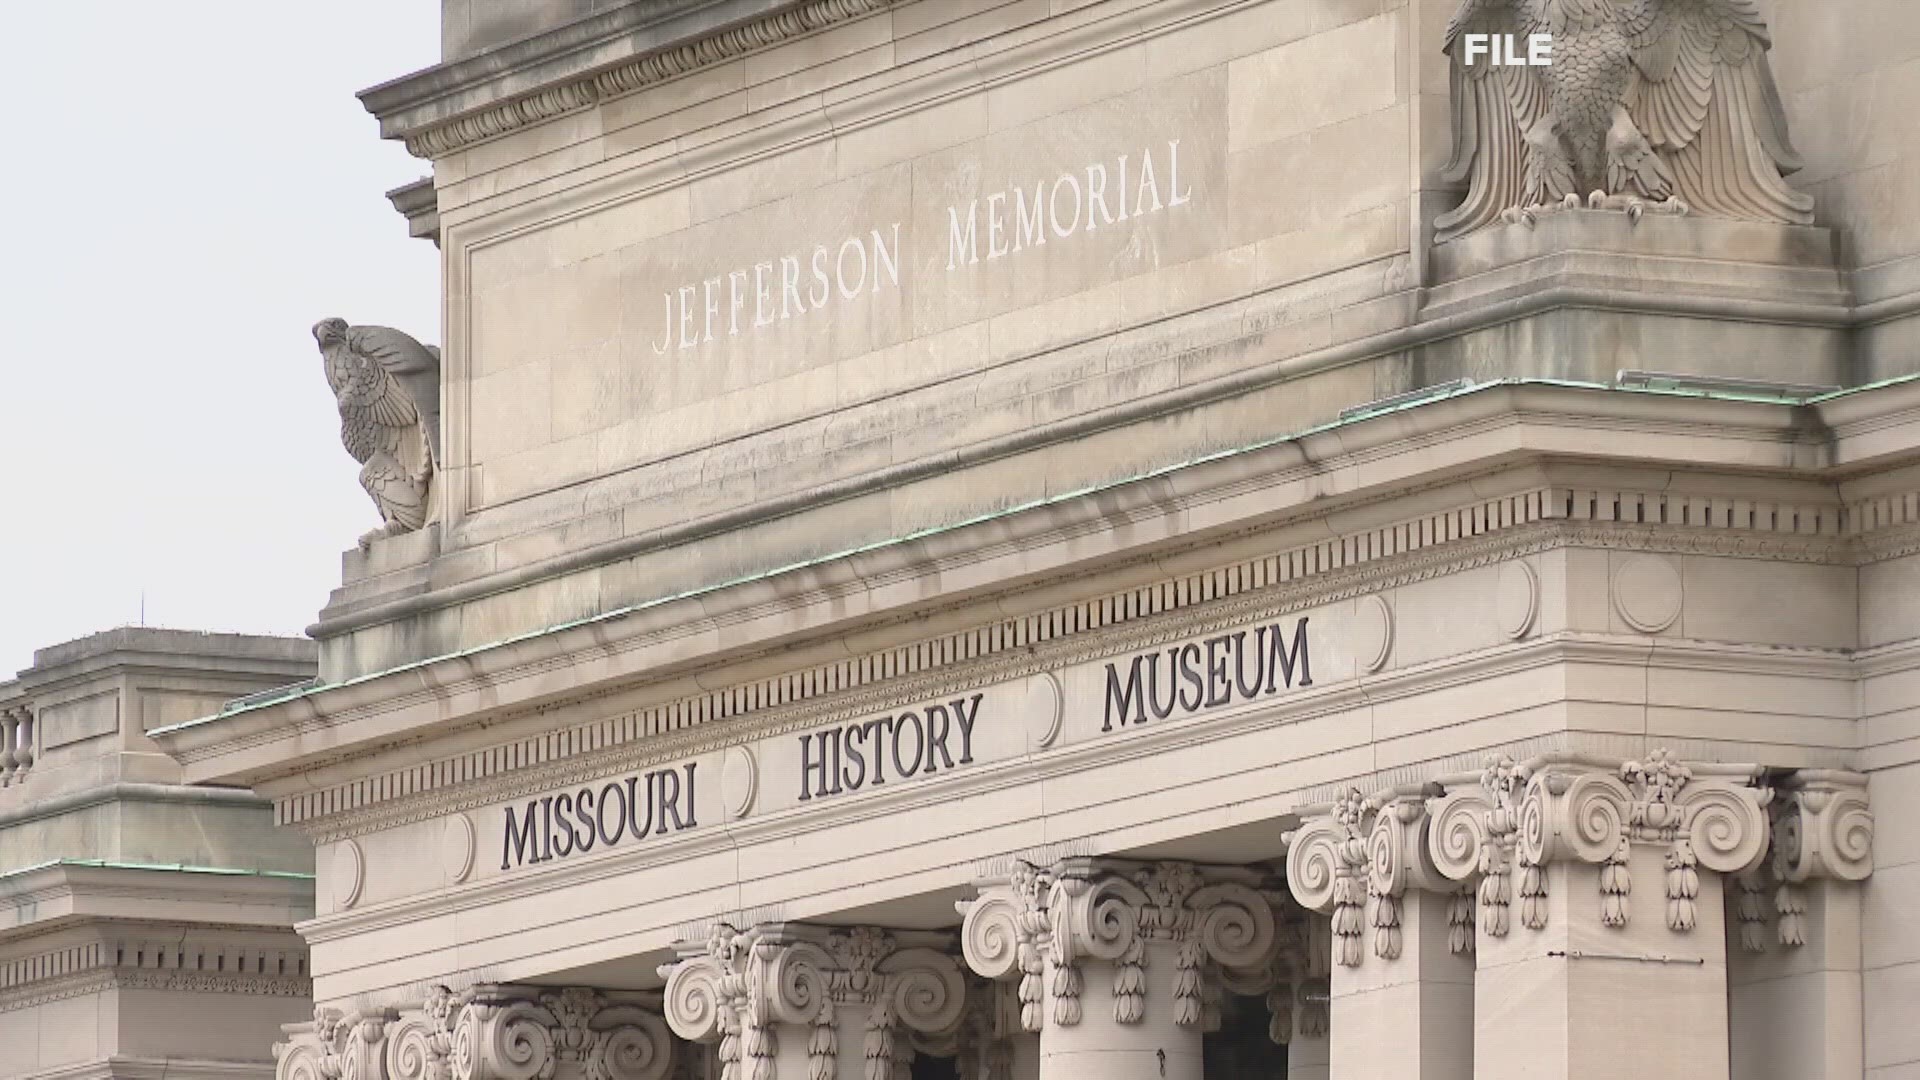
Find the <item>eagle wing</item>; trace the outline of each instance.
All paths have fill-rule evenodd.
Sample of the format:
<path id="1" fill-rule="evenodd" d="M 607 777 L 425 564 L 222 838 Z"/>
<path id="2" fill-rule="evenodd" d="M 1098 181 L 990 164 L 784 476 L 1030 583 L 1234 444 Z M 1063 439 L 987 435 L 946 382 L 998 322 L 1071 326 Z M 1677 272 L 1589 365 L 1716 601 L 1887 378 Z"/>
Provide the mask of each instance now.
<path id="1" fill-rule="evenodd" d="M 326 357 L 329 379 L 335 392 L 341 423 L 342 443 L 355 460 L 365 463 L 377 452 L 395 453 L 403 433 L 419 426 L 417 410 L 397 381 L 376 362 L 339 343 L 330 349 Z"/>
<path id="2" fill-rule="evenodd" d="M 440 455 L 440 354 L 438 349 L 423 345 L 408 334 L 392 328 L 368 325 L 349 328 L 346 343 L 356 355 L 366 358 L 386 374 L 406 397 L 420 426 L 432 460 L 437 467 Z"/>
<path id="3" fill-rule="evenodd" d="M 1542 21 L 1535 0 L 1464 0 L 1447 26 L 1444 50 L 1451 58 L 1452 155 L 1442 174 L 1447 183 L 1467 185 L 1467 196 L 1459 207 L 1435 219 L 1436 240 L 1444 241 L 1497 221 L 1502 211 L 1524 201 L 1526 148 L 1525 133 L 1546 113 L 1548 88 L 1538 68 L 1485 63 L 1466 65 L 1462 40 L 1465 34 L 1513 34 L 1522 39 L 1539 31 Z"/>
<path id="4" fill-rule="evenodd" d="M 1783 179 L 1802 165 L 1790 142 L 1784 108 L 1766 54 L 1772 43 L 1756 0 L 1619 0 L 1616 9 L 1634 61 L 1635 75 L 1625 102 L 1636 125 L 1673 168 L 1678 196 L 1697 211 L 1714 216 L 1811 224 L 1813 198 L 1790 188 Z"/>

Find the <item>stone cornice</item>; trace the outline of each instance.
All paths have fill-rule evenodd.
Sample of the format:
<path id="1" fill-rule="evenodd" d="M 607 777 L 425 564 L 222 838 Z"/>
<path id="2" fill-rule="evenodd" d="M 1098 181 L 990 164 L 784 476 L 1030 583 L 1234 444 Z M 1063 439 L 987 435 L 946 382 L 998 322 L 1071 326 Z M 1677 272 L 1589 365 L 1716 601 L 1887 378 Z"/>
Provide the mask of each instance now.
<path id="1" fill-rule="evenodd" d="M 1607 488 L 1591 468 L 1554 482 L 1550 462 L 1539 466 L 1547 486 L 1515 489 L 1510 468 L 1503 495 L 1395 521 L 1389 513 L 1396 500 L 1434 507 L 1439 488 L 1422 495 L 1402 488 L 1365 503 L 1322 509 L 1316 519 L 1279 527 L 1278 535 L 1321 536 L 1310 544 L 1275 544 L 1275 527 L 1258 520 L 1238 533 L 1188 533 L 1184 549 L 1149 549 L 1130 563 L 1099 568 L 1107 578 L 1151 583 L 1117 592 L 1004 619 L 1005 601 L 973 599 L 984 625 L 958 633 L 882 647 L 887 631 L 869 632 L 852 659 L 745 683 L 638 663 L 663 687 L 716 686 L 611 718 L 592 734 L 542 732 L 528 762 L 560 758 L 558 739 L 602 748 L 644 737 L 666 746 L 669 734 L 776 705 L 789 717 L 871 683 L 896 693 L 912 675 L 1213 601 L 1283 587 L 1281 602 L 1297 605 L 1367 583 L 1340 584 L 1363 564 L 1379 567 L 1380 581 L 1417 569 L 1422 560 L 1451 566 L 1460 553 L 1442 550 L 1469 540 L 1510 550 L 1493 537 L 1536 522 L 1556 521 L 1553 544 L 1639 544 L 1761 558 L 1844 563 L 1860 556 L 1857 520 L 1832 485 L 1804 480 L 1693 482 L 1651 492 Z M 818 597 L 844 605 L 846 596 L 893 588 L 925 602 L 910 585 L 931 563 L 954 579 L 959 561 L 1032 554 L 1036 545 L 1091 531 L 1112 530 L 1123 517 L 1146 522 L 1172 511 L 1187 515 L 1227 492 L 1260 492 L 1299 482 L 1287 465 L 1266 465 L 1255 456 L 1178 469 L 1130 504 L 1116 499 L 1095 515 L 1029 515 L 1039 535 L 991 521 L 927 541 L 905 560 L 876 553 L 668 604 L 337 687 L 158 733 L 198 776 L 272 783 L 273 775 L 292 777 L 302 762 L 281 762 L 269 773 L 242 760 L 274 761 L 272 746 L 287 738 L 303 738 L 334 763 L 304 776 L 299 786 L 317 793 L 282 807 L 283 820 L 303 823 L 474 777 L 472 766 L 451 759 L 423 760 L 383 779 L 360 773 L 339 751 L 359 740 L 428 733 L 401 715 L 430 705 L 434 714 L 498 724 L 509 712 L 466 708 L 462 695 L 483 691 L 502 705 L 519 698 L 526 713 L 558 703 L 506 692 L 509 673 L 549 686 L 563 670 L 576 702 L 620 688 L 623 650 L 673 645 L 746 620 L 790 614 Z M 1520 404 L 1533 424 L 1571 402 L 1619 404 L 1662 426 L 1684 424 L 1683 414 L 1754 425 L 1753 438 L 1785 450 L 1780 464 L 1803 463 L 1785 407 L 1613 395 L 1537 386 L 1501 388 L 1535 393 L 1486 396 L 1475 409 L 1422 417 L 1418 410 L 1339 430 L 1354 437 L 1367 425 L 1398 438 L 1347 437 L 1316 455 L 1321 471 L 1336 471 L 1418 450 L 1432 467 L 1445 436 L 1513 417 Z M 1872 494 L 1874 536 L 1920 511 L 1911 495 Z M 1272 552 L 1281 552 L 1219 567 L 1234 550 Z M 1592 413 L 1575 408 L 1567 423 L 1600 422 Z M 1141 527 L 1135 534 L 1157 539 L 1163 532 Z M 1456 475 L 1444 491 L 1463 490 Z"/>
<path id="2" fill-rule="evenodd" d="M 286 927 L 276 940 L 262 940 L 257 931 L 243 930 L 241 937 L 221 933 L 222 927 L 173 927 L 160 924 L 121 925 L 103 924 L 86 940 L 43 952 L 0 959 L 0 1013 L 110 989 L 131 988 L 303 998 L 311 994 L 306 948 Z"/>
<path id="3" fill-rule="evenodd" d="M 891 7 L 897 0 L 716 0 L 691 6 L 654 1 L 630 4 L 454 63 L 440 65 L 361 92 L 362 103 L 380 120 L 382 137 L 401 139 L 413 155 L 431 160 L 469 145 L 593 105 L 602 99 L 627 93 Z"/>
<path id="4" fill-rule="evenodd" d="M 77 920 L 177 918 L 195 922 L 209 920 L 270 930 L 284 928 L 313 912 L 313 883 L 311 875 L 197 868 L 58 862 L 13 872 L 0 879 L 0 944 Z"/>

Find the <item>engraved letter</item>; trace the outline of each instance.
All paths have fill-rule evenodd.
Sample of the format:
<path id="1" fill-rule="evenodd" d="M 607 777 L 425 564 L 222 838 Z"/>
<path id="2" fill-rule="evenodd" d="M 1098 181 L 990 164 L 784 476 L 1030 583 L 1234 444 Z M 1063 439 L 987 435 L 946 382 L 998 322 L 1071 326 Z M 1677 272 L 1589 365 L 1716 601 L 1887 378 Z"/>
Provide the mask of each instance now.
<path id="1" fill-rule="evenodd" d="M 1283 635 L 1276 624 L 1271 629 L 1267 681 L 1267 693 L 1276 692 L 1276 677 L 1281 685 L 1293 688 L 1296 663 L 1300 674 L 1299 687 L 1312 686 L 1308 649 L 1307 628 L 1308 619 L 1304 616 L 1297 621 L 1293 643 L 1290 650 L 1283 651 L 1282 644 Z"/>
<path id="2" fill-rule="evenodd" d="M 840 293 L 843 299 L 850 300 L 856 297 L 865 283 L 868 271 L 868 258 L 865 248 L 858 238 L 851 237 L 843 241 L 836 258 L 835 267 Z M 845 272 L 845 254 L 850 247 L 859 257 L 859 278 L 850 289 L 847 283 L 847 276 Z"/>
<path id="3" fill-rule="evenodd" d="M 671 347 L 673 339 L 673 297 L 671 292 L 663 292 L 663 297 L 665 313 L 664 318 L 663 337 L 660 342 L 653 344 L 653 352 L 657 355 L 662 355 Z"/>
<path id="4" fill-rule="evenodd" d="M 874 249 L 873 292 L 877 293 L 881 287 L 881 276 L 883 267 L 892 285 L 897 287 L 899 283 L 899 273 L 897 261 L 897 253 L 899 246 L 899 222 L 892 224 L 893 238 L 893 250 L 889 251 L 879 229 L 872 230 L 872 238 Z"/>
<path id="5" fill-rule="evenodd" d="M 1003 206 L 1005 199 L 1005 192 L 994 192 L 986 197 L 987 211 L 988 251 L 986 257 L 990 260 L 1006 255 L 1009 250 L 1003 238 L 1005 224 Z"/>
<path id="6" fill-rule="evenodd" d="M 736 335 L 739 331 L 739 314 L 745 303 L 742 288 L 746 280 L 746 273 L 741 270 L 732 270 L 727 274 L 730 292 L 729 305 L 729 335 Z"/>
<path id="7" fill-rule="evenodd" d="M 970 764 L 973 760 L 971 752 L 971 736 L 978 714 L 978 707 L 983 698 L 983 693 L 976 693 L 970 701 L 966 699 L 956 699 L 951 703 L 953 712 L 959 724 L 961 732 L 962 751 L 958 764 Z"/>
<path id="8" fill-rule="evenodd" d="M 1117 664 L 1109 662 L 1106 666 L 1107 685 L 1106 704 L 1102 733 L 1112 731 L 1117 717 L 1120 726 L 1124 727 L 1129 721 L 1128 713 L 1132 713 L 1132 723 L 1141 724 L 1145 723 L 1145 698 L 1141 691 L 1140 670 L 1144 657 L 1136 655 L 1132 660 L 1126 682 L 1122 684 L 1117 672 Z"/>
<path id="9" fill-rule="evenodd" d="M 1170 163 L 1169 168 L 1169 207 L 1183 205 L 1191 200 L 1191 186 L 1183 193 L 1180 188 L 1178 153 L 1178 139 L 1169 140 Z"/>
<path id="10" fill-rule="evenodd" d="M 781 256 L 782 299 L 781 304 L 781 318 L 784 320 L 794 313 L 804 313 L 806 309 L 801 299 L 798 289 L 800 266 L 798 259 L 790 255 Z"/>
<path id="11" fill-rule="evenodd" d="M 830 282 L 827 270 L 828 251 L 824 245 L 816 245 L 810 262 L 815 280 L 815 286 L 809 289 L 809 298 L 812 308 L 816 310 L 825 306 L 830 294 Z"/>
<path id="12" fill-rule="evenodd" d="M 524 816 L 517 830 L 514 809 L 510 805 L 506 809 L 506 823 L 503 847 L 502 871 L 531 861 L 539 861 L 535 832 L 536 814 L 538 799 L 527 803 Z"/>
<path id="13" fill-rule="evenodd" d="M 949 259 L 949 272 L 962 263 L 971 264 L 979 262 L 977 246 L 977 200 L 969 204 L 964 235 L 961 230 L 959 215 L 955 207 L 948 206 L 950 232 Z"/>
<path id="14" fill-rule="evenodd" d="M 1017 253 L 1025 246 L 1039 246 L 1045 243 L 1045 219 L 1043 199 L 1044 180 L 1036 183 L 1030 217 L 1024 191 L 1018 187 L 1014 187 L 1015 209 L 1015 230 L 1013 249 Z"/>
<path id="15" fill-rule="evenodd" d="M 772 262 L 761 262 L 754 265 L 755 302 L 754 324 L 756 328 L 773 324 L 774 318 L 769 308 L 771 294 L 768 276 L 774 268 Z"/>
<path id="16" fill-rule="evenodd" d="M 1107 176 L 1104 164 L 1096 163 L 1087 166 L 1087 232 L 1093 231 L 1099 226 L 1095 220 L 1094 207 L 1098 206 L 1100 215 L 1109 225 L 1116 221 L 1106 202 L 1105 188 Z"/>

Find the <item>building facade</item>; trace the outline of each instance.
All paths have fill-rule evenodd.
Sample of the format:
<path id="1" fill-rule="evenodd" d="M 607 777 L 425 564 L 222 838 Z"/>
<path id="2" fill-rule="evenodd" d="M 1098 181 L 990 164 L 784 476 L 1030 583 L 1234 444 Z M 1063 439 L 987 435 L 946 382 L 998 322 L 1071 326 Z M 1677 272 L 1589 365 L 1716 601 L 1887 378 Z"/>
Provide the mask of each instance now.
<path id="1" fill-rule="evenodd" d="M 1695 1077 L 1919 1076 L 1920 904 L 1920 321 L 1920 142 L 1903 105 L 1920 74 L 1920 18 L 1892 0 L 698 0 L 444 1 L 444 62 L 362 94 L 383 129 L 433 166 L 393 202 L 444 254 L 444 351 L 332 319 L 315 329 L 380 526 L 352 552 L 317 624 L 319 679 L 154 731 L 191 781 L 252 787 L 316 849 L 312 1013 L 276 1049 L 281 1080 L 638 1080 Z M 1554 65 L 1488 67 L 1471 48 L 1547 36 Z"/>
<path id="2" fill-rule="evenodd" d="M 179 767 L 148 738 L 146 731 L 195 718 L 238 697 L 312 678 L 317 649 L 304 640 L 124 627 L 36 651 L 33 665 L 0 686 L 0 1077 L 264 1080 L 274 1073 L 271 1045 L 282 1025 L 313 1011 L 306 948 L 293 926 L 313 916 L 312 851 L 302 838 L 274 828 L 270 803 L 244 789 L 185 785 Z"/>

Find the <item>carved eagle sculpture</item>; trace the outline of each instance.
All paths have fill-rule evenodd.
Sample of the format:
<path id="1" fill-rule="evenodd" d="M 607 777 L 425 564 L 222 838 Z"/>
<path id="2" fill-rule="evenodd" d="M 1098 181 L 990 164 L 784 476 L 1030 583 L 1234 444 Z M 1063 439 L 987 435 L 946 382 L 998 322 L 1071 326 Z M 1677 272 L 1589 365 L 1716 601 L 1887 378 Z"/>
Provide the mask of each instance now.
<path id="1" fill-rule="evenodd" d="M 400 331 L 381 326 L 350 326 L 340 318 L 326 318 L 313 327 L 328 381 L 336 397 L 341 421 L 341 439 L 348 453 L 361 464 L 360 482 L 377 506 L 384 525 L 363 535 L 358 542 L 363 549 L 379 538 L 421 528 L 431 517 L 433 484 L 439 465 L 439 398 L 440 352 Z"/>
<path id="2" fill-rule="evenodd" d="M 1445 49 L 1451 57 L 1453 153 L 1444 175 L 1449 182 L 1469 185 L 1464 204 L 1436 221 L 1436 240 L 1444 241 L 1501 220 L 1532 224 L 1537 213 L 1581 207 L 1626 210 L 1635 221 L 1645 211 L 1803 224 L 1811 223 L 1813 201 L 1784 182 L 1801 164 L 1789 141 L 1785 114 L 1767 59 L 1770 37 L 1756 0 L 1464 0 L 1447 28 Z M 1552 37 L 1550 66 L 1498 66 L 1481 56 L 1470 66 L 1463 38 L 1469 34 Z"/>

